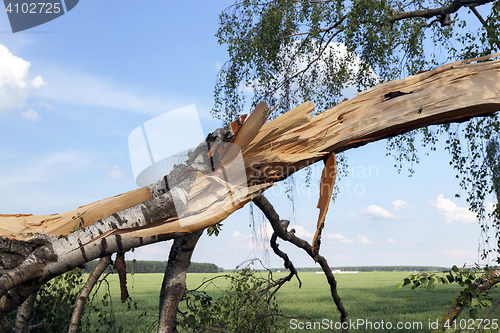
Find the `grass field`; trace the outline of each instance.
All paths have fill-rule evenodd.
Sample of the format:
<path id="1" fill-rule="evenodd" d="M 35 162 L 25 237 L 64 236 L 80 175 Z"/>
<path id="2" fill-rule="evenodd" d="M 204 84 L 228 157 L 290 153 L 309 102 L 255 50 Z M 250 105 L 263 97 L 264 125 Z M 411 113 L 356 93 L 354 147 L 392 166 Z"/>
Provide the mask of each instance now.
<path id="1" fill-rule="evenodd" d="M 450 305 L 450 299 L 457 297 L 459 286 L 445 286 L 439 285 L 431 291 L 421 290 L 413 296 L 411 302 L 403 299 L 411 294 L 408 286 L 396 292 L 396 284 L 409 275 L 409 272 L 362 272 L 355 274 L 336 274 L 338 285 L 338 291 L 352 323 L 350 332 L 431 332 L 429 325 L 442 317 Z M 304 315 L 335 327 L 334 323 L 339 321 L 339 314 L 330 295 L 329 286 L 324 275 L 311 272 L 303 272 L 299 274 L 303 283 L 302 288 L 298 289 L 298 283 L 295 279 L 285 285 L 278 291 L 277 296 L 282 312 L 288 316 L 299 316 Z M 119 288 L 116 274 L 110 277 L 111 284 L 110 288 L 117 320 L 123 327 L 125 332 L 147 332 L 149 328 L 154 327 L 158 312 L 159 292 L 164 274 L 136 274 L 128 277 L 129 291 L 139 309 L 125 312 L 126 307 L 119 302 Z M 327 332 L 323 329 L 309 330 L 305 318 L 295 321 L 286 320 L 286 325 L 290 327 L 290 331 Z M 187 279 L 188 288 L 193 288 L 199 285 L 204 279 L 213 277 L 219 274 L 211 274 L 191 273 Z M 215 281 L 217 286 L 209 285 L 204 289 L 215 298 L 222 293 L 220 289 L 227 287 L 228 281 L 222 278 Z M 499 292 L 492 293 L 494 303 L 499 302 Z M 284 277 L 286 273 L 274 273 L 275 278 Z M 498 309 L 492 318 L 500 318 Z M 460 318 L 467 319 L 465 311 Z M 486 316 L 487 311 L 480 316 Z"/>

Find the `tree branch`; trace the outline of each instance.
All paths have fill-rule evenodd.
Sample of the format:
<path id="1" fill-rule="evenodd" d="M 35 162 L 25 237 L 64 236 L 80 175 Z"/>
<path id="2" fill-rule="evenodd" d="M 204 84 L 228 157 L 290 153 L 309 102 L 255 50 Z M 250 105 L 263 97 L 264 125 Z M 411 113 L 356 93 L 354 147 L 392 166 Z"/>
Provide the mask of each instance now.
<path id="1" fill-rule="evenodd" d="M 323 35 L 319 44 L 320 46 L 320 50 L 318 56 L 309 62 L 305 68 L 295 73 L 290 77 L 288 77 L 281 81 L 276 87 L 276 88 L 269 92 L 264 95 L 264 98 L 275 93 L 279 89 L 284 86 L 288 82 L 289 82 L 303 73 L 309 70 L 310 67 L 319 60 L 329 45 L 332 40 L 340 33 L 346 28 L 342 27 L 332 34 L 324 46 L 324 47 L 321 46 L 326 34 L 331 29 L 327 29 Z M 332 27 L 332 29 L 341 24 L 343 20 L 348 16 L 346 15 Z"/>
<path id="2" fill-rule="evenodd" d="M 262 194 L 253 199 L 253 201 L 265 215 L 270 222 L 275 233 L 282 239 L 288 241 L 307 252 L 310 257 L 315 261 L 315 256 L 313 252 L 312 247 L 308 242 L 299 238 L 295 235 L 293 230 L 289 232 L 286 228 L 288 225 L 286 222 L 282 223 L 279 216 L 270 202 Z M 341 315 L 341 323 L 347 323 L 346 318 L 348 314 L 343 305 L 337 291 L 337 283 L 329 266 L 326 259 L 322 256 L 318 254 L 316 258 L 327 278 L 329 284 L 332 297 Z M 347 328 L 343 330 L 347 333 Z"/>
<path id="3" fill-rule="evenodd" d="M 432 9 L 411 11 L 410 12 L 396 13 L 389 19 L 391 23 L 402 20 L 406 19 L 419 17 L 422 18 L 430 18 L 438 16 L 445 16 L 457 12 L 460 8 L 465 7 L 479 6 L 488 3 L 496 1 L 494 0 L 454 0 L 450 5 Z"/>
<path id="4" fill-rule="evenodd" d="M 129 295 L 126 284 L 126 269 L 125 256 L 125 252 L 119 252 L 116 254 L 116 258 L 113 266 L 117 271 L 119 275 L 120 286 L 121 296 L 121 302 L 124 304 L 129 297 Z"/>
<path id="5" fill-rule="evenodd" d="M 29 333 L 29 322 L 33 314 L 34 304 L 37 296 L 37 292 L 33 292 L 19 307 L 16 317 L 16 333 Z"/>
<path id="6" fill-rule="evenodd" d="M 336 28 L 347 18 L 347 14 L 343 16 L 337 21 L 337 22 L 329 27 L 317 30 L 318 31 L 314 31 L 314 33 L 318 33 L 328 32 Z M 306 31 L 308 32 L 303 32 L 281 37 L 279 38 L 282 39 L 298 36 L 301 35 L 311 35 L 312 32 L 310 31 Z"/>
<path id="7" fill-rule="evenodd" d="M 94 269 L 87 280 L 78 297 L 76 301 L 71 319 L 69 328 L 68 333 L 77 333 L 85 304 L 90 294 L 98 279 L 111 262 L 111 256 L 107 256 L 100 258 L 99 263 Z"/>
<path id="8" fill-rule="evenodd" d="M 169 333 L 174 331 L 175 327 L 175 322 L 178 305 L 184 294 L 186 286 L 186 276 L 187 270 L 190 264 L 190 260 L 198 240 L 204 231 L 201 230 L 180 238 L 176 238 L 170 252 L 168 263 L 165 272 L 160 295 L 159 314 L 158 333 Z"/>

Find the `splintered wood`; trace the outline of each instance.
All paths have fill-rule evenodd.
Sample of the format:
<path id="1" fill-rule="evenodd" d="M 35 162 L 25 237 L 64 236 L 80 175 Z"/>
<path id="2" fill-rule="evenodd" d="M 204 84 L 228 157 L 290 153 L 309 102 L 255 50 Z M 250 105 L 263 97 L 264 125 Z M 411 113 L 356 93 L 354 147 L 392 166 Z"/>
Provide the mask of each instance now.
<path id="1" fill-rule="evenodd" d="M 336 157 L 334 153 L 330 153 L 327 159 L 326 159 L 324 168 L 322 172 L 320 187 L 320 196 L 318 202 L 317 208 L 320 209 L 317 226 L 317 229 L 314 236 L 313 241 L 312 249 L 315 261 L 317 261 L 321 240 L 321 234 L 324 227 L 324 223 L 333 191 L 335 183 L 337 172 L 337 168 Z"/>
<path id="2" fill-rule="evenodd" d="M 175 215 L 137 230 L 108 230 L 105 235 L 120 234 L 124 236 L 139 237 L 169 232 L 198 230 L 220 222 L 275 182 L 284 179 L 306 166 L 326 158 L 325 170 L 334 168 L 335 159 L 334 154 L 378 140 L 432 124 L 462 121 L 471 117 L 491 115 L 500 109 L 500 60 L 477 63 L 472 62 L 500 56 L 496 54 L 486 57 L 453 63 L 403 79 L 384 83 L 360 93 L 354 98 L 343 102 L 312 117 L 315 106 L 307 102 L 266 123 L 270 111 L 265 103 L 260 103 L 248 118 L 241 117 L 239 123 L 233 124 L 234 137 L 232 146 L 217 145 L 211 148 L 209 157 L 217 151 L 223 156 L 212 174 L 198 172 L 196 181 L 190 194 L 192 198 L 196 197 L 198 210 L 194 212 L 181 224 Z M 101 201 L 61 214 L 40 216 L 22 215 L 0 215 L 0 234 L 11 239 L 25 240 L 38 233 L 64 235 L 79 227 L 79 217 L 83 218 L 85 226 L 107 216 L 151 199 L 149 189 L 143 188 Z M 228 167 L 240 152 L 236 145 L 240 148 L 245 167 L 246 184 L 233 184 L 229 192 L 224 189 L 224 179 L 214 180 L 214 174 Z M 331 185 L 331 189 L 321 195 L 318 205 L 320 210 L 315 241 L 318 241 L 336 176 L 322 176 L 322 184 Z"/>
<path id="3" fill-rule="evenodd" d="M 48 215 L 10 214 L 0 214 L 0 235 L 11 239 L 24 240 L 31 239 L 34 235 L 39 234 L 65 235 L 69 233 L 89 225 L 103 218 L 151 199 L 150 191 L 146 188 L 140 188 L 138 189 L 92 203 L 64 213 Z"/>

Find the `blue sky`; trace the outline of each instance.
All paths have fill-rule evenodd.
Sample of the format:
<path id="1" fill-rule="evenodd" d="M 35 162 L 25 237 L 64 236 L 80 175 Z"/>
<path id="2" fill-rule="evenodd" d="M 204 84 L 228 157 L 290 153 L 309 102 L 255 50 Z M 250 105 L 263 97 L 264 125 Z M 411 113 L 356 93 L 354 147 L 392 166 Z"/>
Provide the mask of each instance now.
<path id="1" fill-rule="evenodd" d="M 132 130 L 153 117 L 184 106 L 196 104 L 205 134 L 218 127 L 219 122 L 210 118 L 216 72 L 227 59 L 225 48 L 218 45 L 215 36 L 219 12 L 233 1 L 143 2 L 127 0 L 118 1 L 83 0 L 68 14 L 35 28 L 12 35 L 6 13 L 0 14 L 0 213 L 21 213 L 46 214 L 64 211 L 136 188 L 128 153 L 127 139 Z M 448 164 L 449 155 L 441 148 L 422 158 L 413 177 L 404 172 L 397 174 L 392 157 L 385 157 L 385 140 L 346 152 L 352 172 L 339 183 L 343 190 L 328 212 L 321 251 L 332 266 L 393 265 L 436 265 L 445 266 L 471 264 L 478 261 L 478 223 L 467 209 L 465 200 L 453 197 L 460 190 L 454 172 Z M 214 263 L 225 268 L 233 268 L 244 260 L 259 256 L 271 267 L 280 267 L 283 263 L 267 250 L 266 228 L 259 213 L 254 209 L 255 231 L 251 226 L 249 208 L 245 207 L 226 220 L 219 237 L 202 237 L 193 257 L 193 261 Z M 311 242 L 318 214 L 316 189 L 321 167 L 313 168 L 311 187 L 304 187 L 305 173 L 297 173 L 293 208 L 280 186 L 270 189 L 267 195 L 277 208 L 282 218 L 289 218 L 299 234 Z M 137 249 L 129 258 L 167 261 L 170 242 Z M 287 243 L 279 247 L 287 252 L 297 267 L 315 266 L 307 255 Z"/>

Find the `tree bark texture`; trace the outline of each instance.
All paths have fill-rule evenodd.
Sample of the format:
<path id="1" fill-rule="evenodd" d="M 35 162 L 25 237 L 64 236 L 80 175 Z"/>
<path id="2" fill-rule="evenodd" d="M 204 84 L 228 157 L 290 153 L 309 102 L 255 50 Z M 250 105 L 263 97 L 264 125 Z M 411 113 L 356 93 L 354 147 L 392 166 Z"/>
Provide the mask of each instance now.
<path id="1" fill-rule="evenodd" d="M 77 333 L 80 324 L 81 318 L 85 304 L 93 288 L 104 271 L 111 263 L 111 256 L 101 257 L 98 265 L 94 269 L 89 276 L 76 301 L 72 315 L 68 332 L 71 333 Z"/>
<path id="2" fill-rule="evenodd" d="M 30 295 L 18 308 L 16 319 L 16 333 L 29 333 L 30 329 L 29 322 L 32 317 L 34 308 L 35 299 L 36 301 L 37 292 Z"/>
<path id="3" fill-rule="evenodd" d="M 161 289 L 159 310 L 160 308 L 158 331 L 160 333 L 172 333 L 175 327 L 175 322 L 178 305 L 184 294 L 186 287 L 186 276 L 188 267 L 194 250 L 198 240 L 204 231 L 202 230 L 176 239 L 171 249 Z"/>
<path id="4" fill-rule="evenodd" d="M 175 168 L 169 175 L 170 183 L 165 178 L 131 195 L 124 195 L 101 201 L 85 210 L 76 212 L 76 216 L 65 215 L 70 226 L 75 231 L 60 238 L 56 227 L 56 235 L 29 233 L 30 225 L 50 223 L 50 219 L 23 215 L 0 217 L 0 232 L 5 236 L 0 239 L 0 251 L 8 260 L 0 260 L 0 269 L 5 273 L 0 276 L 0 318 L 22 303 L 41 283 L 94 259 L 148 244 L 185 236 L 220 222 L 278 181 L 282 180 L 306 166 L 339 152 L 431 124 L 463 121 L 472 117 L 490 115 L 500 109 L 500 60 L 472 64 L 473 61 L 484 60 L 499 54 L 473 60 L 456 62 L 411 77 L 382 84 L 360 93 L 356 97 L 312 117 L 314 105 L 305 103 L 271 121 L 266 122 L 270 112 L 265 104 L 259 104 L 254 112 L 241 124 L 231 124 L 212 133 L 192 154 L 186 163 Z M 228 191 L 228 184 L 222 176 L 231 168 L 238 153 L 234 146 L 241 148 L 246 176 L 244 183 L 236 184 Z M 177 214 L 176 203 L 194 204 L 197 208 L 187 212 L 181 221 Z M 4 226 L 14 222 L 24 225 L 24 229 L 15 232 L 5 231 Z M 18 242 L 16 234 L 22 239 L 30 242 Z M 307 251 L 307 246 L 296 240 Z"/>

